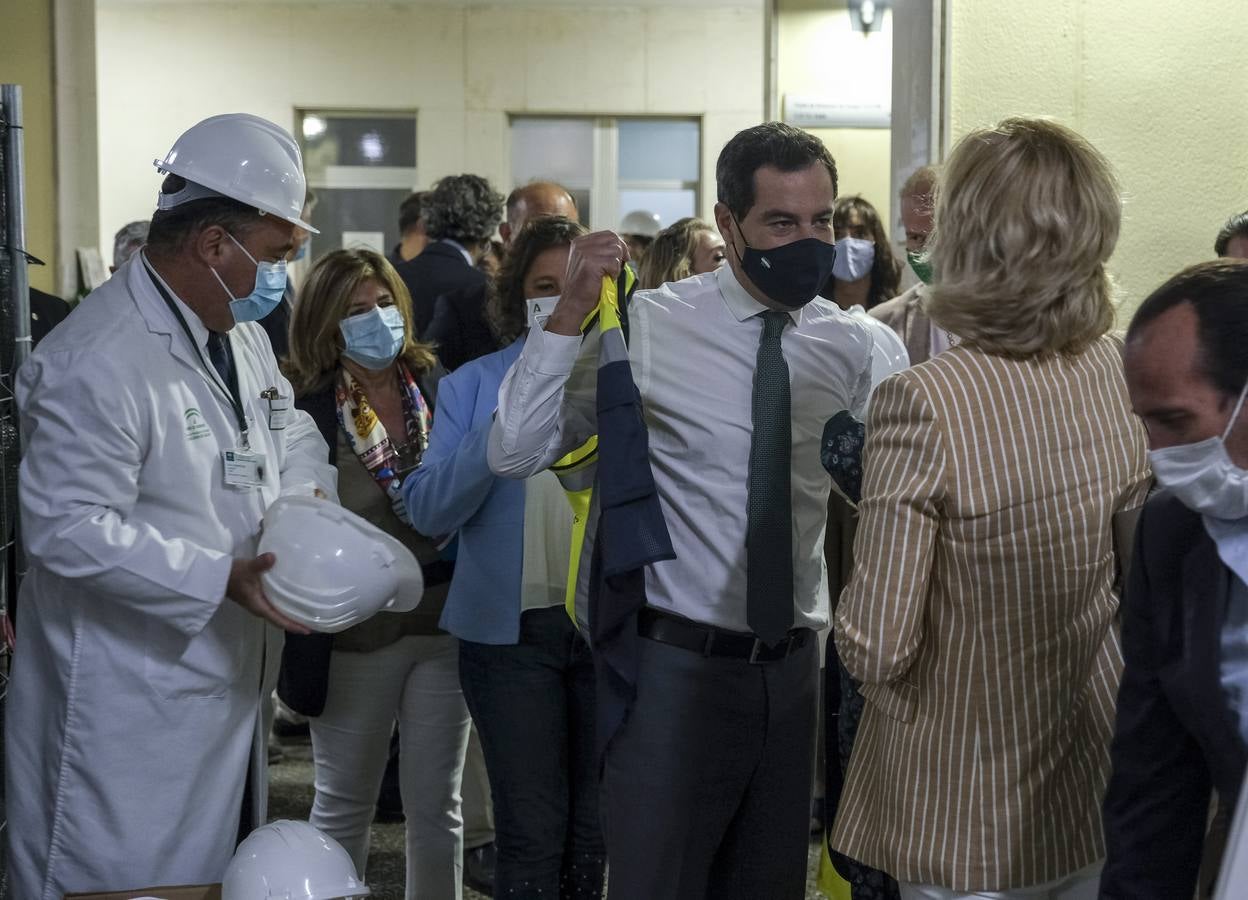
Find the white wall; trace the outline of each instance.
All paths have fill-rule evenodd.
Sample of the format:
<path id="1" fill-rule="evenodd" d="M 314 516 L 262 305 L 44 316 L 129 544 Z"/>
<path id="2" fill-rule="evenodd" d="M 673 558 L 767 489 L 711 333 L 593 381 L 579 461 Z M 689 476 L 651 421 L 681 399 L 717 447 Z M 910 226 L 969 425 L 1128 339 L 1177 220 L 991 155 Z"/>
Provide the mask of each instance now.
<path id="1" fill-rule="evenodd" d="M 723 0 L 720 6 L 555 5 L 521 0 L 492 6 L 382 3 L 328 4 L 251 2 L 186 4 L 99 0 L 97 13 L 100 197 L 100 232 L 104 243 L 126 221 L 151 216 L 159 183 L 151 161 L 162 156 L 182 130 L 206 116 L 237 110 L 258 114 L 293 129 L 295 108 L 417 110 L 419 187 L 447 174 L 476 171 L 504 189 L 510 184 L 508 113 L 585 113 L 701 116 L 703 124 L 702 207 L 708 218 L 714 202 L 714 161 L 723 143 L 739 129 L 760 122 L 763 112 L 763 14 L 760 0 Z"/>
<path id="2" fill-rule="evenodd" d="M 1243 51 L 1243 38 L 1248 32 L 1248 3 L 1200 0 L 1177 4 L 1162 0 L 1137 0 L 1129 4 L 1063 0 L 1005 3 L 994 0 L 951 0 L 950 88 L 953 137 L 1011 115 L 1047 115 L 1070 125 L 1091 140 L 1116 167 L 1126 197 L 1122 233 L 1110 267 L 1123 289 L 1122 323 L 1147 295 L 1181 267 L 1213 257 L 1213 238 L 1227 217 L 1248 207 L 1248 119 L 1241 96 L 1248 81 L 1248 56 Z"/>
<path id="3" fill-rule="evenodd" d="M 852 28 L 845 0 L 779 0 L 777 11 L 778 39 L 778 92 L 783 105 L 784 94 L 810 95 L 835 102 L 890 105 L 891 99 L 892 61 L 892 11 L 885 12 L 882 29 L 865 34 Z M 837 161 L 841 195 L 860 194 L 877 208 L 888 234 L 891 215 L 891 166 L 890 133 L 888 128 L 808 129 L 822 140 Z"/>

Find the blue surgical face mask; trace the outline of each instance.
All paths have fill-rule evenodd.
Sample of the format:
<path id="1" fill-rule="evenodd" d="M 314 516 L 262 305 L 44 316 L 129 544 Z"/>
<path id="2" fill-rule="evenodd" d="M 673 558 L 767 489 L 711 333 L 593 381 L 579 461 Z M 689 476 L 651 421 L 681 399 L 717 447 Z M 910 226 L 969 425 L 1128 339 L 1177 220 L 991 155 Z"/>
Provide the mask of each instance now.
<path id="1" fill-rule="evenodd" d="M 340 327 L 345 343 L 343 355 L 369 370 L 381 370 L 392 364 L 402 348 L 405 336 L 404 322 L 398 307 L 392 306 L 376 307 L 368 311 L 341 320 Z"/>
<path id="2" fill-rule="evenodd" d="M 1248 471 L 1235 465 L 1226 449 L 1225 442 L 1238 418 L 1248 392 L 1248 383 L 1241 391 L 1223 433 L 1198 442 L 1168 447 L 1148 452 L 1150 463 L 1157 482 L 1193 511 L 1203 515 L 1226 520 L 1240 520 L 1248 517 Z"/>
<path id="3" fill-rule="evenodd" d="M 226 293 L 231 299 L 230 308 L 236 323 L 260 320 L 267 316 L 281 303 L 285 293 L 287 274 L 285 260 L 274 262 L 258 262 L 236 238 L 227 232 L 227 236 L 231 239 L 256 267 L 255 285 L 250 294 L 242 298 L 235 298 L 215 268 L 210 269 Z"/>
<path id="4" fill-rule="evenodd" d="M 843 282 L 854 282 L 870 274 L 874 263 L 875 247 L 874 241 L 845 236 L 836 242 L 836 251 L 833 269 L 833 276 Z"/>
<path id="5" fill-rule="evenodd" d="M 294 254 L 291 259 L 292 262 L 302 260 L 307 257 L 310 240 L 305 239 L 301 244 L 298 250 Z"/>

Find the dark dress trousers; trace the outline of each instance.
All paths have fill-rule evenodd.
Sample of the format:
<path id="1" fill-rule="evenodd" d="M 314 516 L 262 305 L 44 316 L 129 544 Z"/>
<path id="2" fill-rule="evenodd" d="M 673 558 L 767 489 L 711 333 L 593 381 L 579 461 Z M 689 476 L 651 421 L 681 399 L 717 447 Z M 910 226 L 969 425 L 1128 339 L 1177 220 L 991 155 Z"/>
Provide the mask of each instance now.
<path id="1" fill-rule="evenodd" d="M 1147 501 L 1138 525 L 1124 605 L 1122 634 L 1125 666 L 1118 697 L 1116 726 L 1112 747 L 1112 771 L 1104 807 L 1107 858 L 1100 886 L 1103 900 L 1168 900 L 1192 897 L 1202 862 L 1212 790 L 1216 790 L 1220 810 L 1234 810 L 1248 759 L 1248 752 L 1220 682 L 1220 642 L 1232 575 L 1222 561 L 1200 518 L 1165 491 Z"/>
<path id="2" fill-rule="evenodd" d="M 438 241 L 427 246 L 421 254 L 395 268 L 411 294 L 414 330 L 423 341 L 433 319 L 437 298 L 445 294 L 477 286 L 485 287 L 486 275 L 471 264 L 457 246 L 445 241 Z"/>

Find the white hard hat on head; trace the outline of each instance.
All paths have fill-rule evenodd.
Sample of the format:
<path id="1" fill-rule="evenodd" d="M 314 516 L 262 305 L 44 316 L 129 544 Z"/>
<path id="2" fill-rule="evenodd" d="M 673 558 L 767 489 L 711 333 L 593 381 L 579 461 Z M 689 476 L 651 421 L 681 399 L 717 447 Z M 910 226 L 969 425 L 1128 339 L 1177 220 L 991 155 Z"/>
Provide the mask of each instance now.
<path id="1" fill-rule="evenodd" d="M 350 856 L 340 844 L 305 821 L 279 820 L 256 829 L 240 843 L 222 879 L 222 900 L 327 900 L 368 896 L 372 892 L 358 877 Z"/>
<path id="2" fill-rule="evenodd" d="M 281 613 L 315 631 L 327 633 L 339 632 L 382 611 L 403 612 L 416 608 L 423 591 L 423 576 L 419 562 L 403 543 L 358 515 L 329 500 L 308 496 L 285 496 L 275 501 L 265 513 L 259 553 L 273 552 L 276 564 L 261 575 L 266 597 Z"/>
<path id="3" fill-rule="evenodd" d="M 625 215 L 621 222 L 619 230 L 621 234 L 639 235 L 651 238 L 655 237 L 662 228 L 660 217 L 656 214 L 645 210 L 635 210 Z"/>
<path id="4" fill-rule="evenodd" d="M 268 120 L 244 112 L 209 117 L 191 127 L 180 136 L 163 159 L 153 161 L 159 172 L 178 175 L 192 184 L 208 190 L 190 190 L 185 197 L 173 202 L 161 202 L 162 209 L 188 200 L 215 194 L 228 197 L 285 220 L 312 233 L 320 233 L 302 218 L 306 187 L 300 150 L 291 134 Z"/>

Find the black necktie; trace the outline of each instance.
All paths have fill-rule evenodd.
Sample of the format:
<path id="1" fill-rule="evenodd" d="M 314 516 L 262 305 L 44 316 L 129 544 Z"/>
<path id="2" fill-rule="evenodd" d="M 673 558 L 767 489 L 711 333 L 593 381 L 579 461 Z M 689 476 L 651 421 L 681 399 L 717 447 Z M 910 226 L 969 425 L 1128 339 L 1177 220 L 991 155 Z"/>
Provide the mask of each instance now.
<path id="1" fill-rule="evenodd" d="M 786 635 L 793 622 L 793 597 L 791 489 L 790 478 L 791 432 L 789 370 L 781 349 L 781 334 L 790 317 L 786 312 L 770 311 L 761 314 L 763 326 L 757 357 L 752 406 L 752 436 L 749 469 L 747 512 L 747 620 L 753 632 L 767 644 L 774 645 Z"/>
<path id="2" fill-rule="evenodd" d="M 229 390 L 231 361 L 227 342 L 228 338 L 225 334 L 210 332 L 208 337 L 207 346 L 210 360 L 221 379 L 223 387 Z"/>

